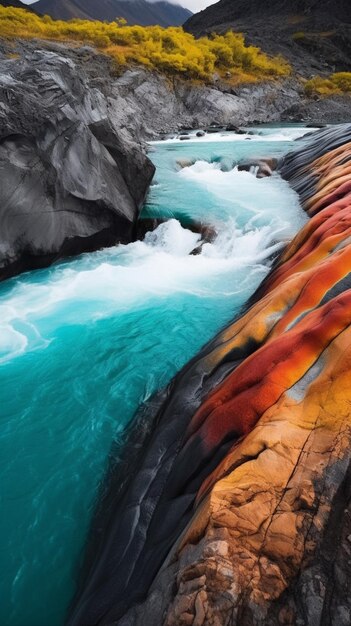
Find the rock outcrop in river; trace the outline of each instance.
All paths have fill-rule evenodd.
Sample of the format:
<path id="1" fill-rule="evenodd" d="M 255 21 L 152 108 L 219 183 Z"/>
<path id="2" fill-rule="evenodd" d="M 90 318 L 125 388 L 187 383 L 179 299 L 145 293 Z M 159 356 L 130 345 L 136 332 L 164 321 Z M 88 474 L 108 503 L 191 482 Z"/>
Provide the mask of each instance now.
<path id="1" fill-rule="evenodd" d="M 351 466 L 351 125 L 319 131 L 308 144 L 288 156 L 281 165 L 281 173 L 299 193 L 310 220 L 286 248 L 242 314 L 201 351 L 175 378 L 169 387 L 142 410 L 122 459 L 112 471 L 97 515 L 85 566 L 85 574 L 69 622 L 70 626 L 116 625 L 123 626 L 282 625 L 350 625 L 351 609 L 349 590 L 351 552 L 350 470 Z"/>
<path id="2" fill-rule="evenodd" d="M 47 265 L 57 259 L 121 242 L 130 242 L 134 235 L 136 221 L 154 172 L 154 167 L 141 149 L 120 130 L 106 97 L 96 88 L 90 87 L 84 74 L 71 59 L 51 51 L 30 49 L 13 58 L 2 57 L 0 61 L 0 174 L 2 182 L 0 192 L 0 280 L 26 270 Z"/>

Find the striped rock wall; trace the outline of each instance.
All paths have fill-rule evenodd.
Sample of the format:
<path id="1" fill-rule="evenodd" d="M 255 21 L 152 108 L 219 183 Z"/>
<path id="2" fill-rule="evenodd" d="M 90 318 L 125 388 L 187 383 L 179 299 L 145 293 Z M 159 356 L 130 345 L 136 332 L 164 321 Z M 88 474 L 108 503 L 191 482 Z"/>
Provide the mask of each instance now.
<path id="1" fill-rule="evenodd" d="M 141 452 L 135 436 L 131 438 L 130 461 L 124 459 L 121 466 L 130 479 L 117 490 L 113 478 L 102 508 L 99 539 L 94 544 L 95 560 L 90 563 L 70 624 L 116 624 L 120 626 L 287 625 L 323 625 L 348 626 L 351 622 L 351 599 L 348 586 L 351 579 L 351 518 L 350 501 L 351 417 L 351 126 L 339 126 L 316 133 L 308 143 L 286 157 L 279 170 L 298 193 L 311 219 L 287 246 L 241 316 L 221 332 L 174 380 L 169 388 L 139 419 L 140 429 L 152 419 L 153 429 L 145 435 Z"/>

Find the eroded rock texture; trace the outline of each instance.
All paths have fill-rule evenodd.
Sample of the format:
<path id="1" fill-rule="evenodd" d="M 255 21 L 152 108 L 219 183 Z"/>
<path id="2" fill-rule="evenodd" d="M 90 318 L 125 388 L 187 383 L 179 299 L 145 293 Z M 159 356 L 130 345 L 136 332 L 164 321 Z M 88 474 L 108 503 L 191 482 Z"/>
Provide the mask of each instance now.
<path id="1" fill-rule="evenodd" d="M 61 257 L 131 240 L 139 212 L 154 171 L 153 166 L 137 145 L 126 138 L 119 130 L 109 110 L 108 100 L 98 89 L 89 87 L 83 71 L 78 69 L 72 60 L 53 52 L 40 50 L 21 54 L 19 58 L 1 58 L 0 66 L 0 280 L 25 270 L 46 265 Z"/>
<path id="2" fill-rule="evenodd" d="M 351 563 L 350 470 L 351 444 L 351 126 L 342 126 L 316 133 L 309 144 L 288 156 L 280 169 L 298 192 L 311 219 L 287 247 L 241 317 L 228 326 L 183 369 L 163 395 L 155 399 L 139 418 L 138 431 L 152 421 L 152 430 L 146 433 L 140 452 L 135 430 L 125 457 L 111 474 L 109 488 L 98 513 L 85 575 L 69 624 L 134 626 L 311 625 L 348 626 L 351 621 L 351 601 L 349 590 Z M 122 476 L 128 476 L 124 485 L 119 484 Z"/>

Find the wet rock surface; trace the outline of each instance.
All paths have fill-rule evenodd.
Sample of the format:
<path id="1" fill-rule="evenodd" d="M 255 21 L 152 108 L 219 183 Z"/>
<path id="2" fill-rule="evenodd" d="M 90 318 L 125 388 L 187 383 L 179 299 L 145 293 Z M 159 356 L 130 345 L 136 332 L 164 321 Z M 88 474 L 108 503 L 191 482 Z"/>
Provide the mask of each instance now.
<path id="1" fill-rule="evenodd" d="M 350 570 L 350 507 L 351 427 L 350 414 L 351 324 L 351 197 L 350 164 L 351 126 L 319 130 L 308 144 L 298 149 L 279 164 L 283 175 L 299 193 L 310 220 L 283 251 L 242 315 L 222 331 L 178 374 L 167 389 L 142 408 L 119 463 L 112 468 L 104 497 L 100 502 L 83 579 L 68 624 L 73 625 L 149 626 L 218 625 L 348 625 L 351 608 L 348 586 Z"/>
<path id="2" fill-rule="evenodd" d="M 108 100 L 98 89 L 89 87 L 85 76 L 71 59 L 52 51 L 31 49 L 20 54 L 19 58 L 0 57 L 0 174 L 2 182 L 0 192 L 0 279 L 34 268 L 45 266 L 61 258 L 121 242 L 133 240 L 136 221 L 154 172 L 154 168 L 139 146 L 119 130 L 118 123 L 110 113 Z"/>

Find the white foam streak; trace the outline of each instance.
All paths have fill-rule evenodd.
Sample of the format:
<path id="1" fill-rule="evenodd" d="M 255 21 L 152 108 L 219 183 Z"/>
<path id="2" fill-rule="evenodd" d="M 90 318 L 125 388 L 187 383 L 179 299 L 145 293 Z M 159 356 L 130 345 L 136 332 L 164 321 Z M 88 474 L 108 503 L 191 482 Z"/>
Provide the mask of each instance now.
<path id="1" fill-rule="evenodd" d="M 20 355 L 24 353 L 28 344 L 28 340 L 26 336 L 19 332 L 14 329 L 10 324 L 0 325 L 0 364 L 4 363 L 10 359 Z"/>

